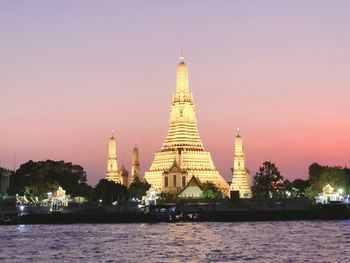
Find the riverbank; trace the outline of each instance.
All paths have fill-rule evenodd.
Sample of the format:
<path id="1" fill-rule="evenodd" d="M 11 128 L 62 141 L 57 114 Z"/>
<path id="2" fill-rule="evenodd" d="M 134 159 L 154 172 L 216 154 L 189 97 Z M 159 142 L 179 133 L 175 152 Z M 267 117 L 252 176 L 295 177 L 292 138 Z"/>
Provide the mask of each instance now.
<path id="1" fill-rule="evenodd" d="M 61 213 L 39 214 L 30 214 L 19 216 L 16 221 L 4 223 L 7 224 L 84 224 L 97 223 L 101 224 L 120 223 L 139 223 L 180 222 L 233 222 L 256 221 L 275 221 L 298 220 L 343 220 L 350 219 L 350 210 L 344 205 L 333 205 L 331 206 L 320 206 L 307 209 L 297 210 L 229 210 L 224 211 L 206 210 L 196 212 L 183 210 L 178 212 L 170 207 L 168 208 L 154 206 L 150 211 L 145 213 L 137 212 L 120 212 L 108 213 L 102 212 L 94 213 L 91 211 L 88 213 Z"/>

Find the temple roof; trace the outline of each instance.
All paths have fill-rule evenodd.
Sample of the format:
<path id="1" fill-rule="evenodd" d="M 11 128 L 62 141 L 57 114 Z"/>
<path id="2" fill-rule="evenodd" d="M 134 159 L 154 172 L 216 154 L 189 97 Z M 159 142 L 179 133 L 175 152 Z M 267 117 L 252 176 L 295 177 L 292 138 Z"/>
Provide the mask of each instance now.
<path id="1" fill-rule="evenodd" d="M 197 197 L 197 198 L 201 196 L 186 196 L 186 193 L 184 196 L 183 194 L 189 186 L 190 187 L 198 187 L 200 190 L 201 192 L 203 189 L 202 184 L 198 178 L 194 176 L 192 176 L 192 177 L 188 183 L 182 190 L 179 194 L 178 196 L 181 198 L 182 197 L 191 197 L 189 198 L 193 197 Z"/>
<path id="2" fill-rule="evenodd" d="M 200 187 L 201 190 L 202 188 L 202 184 L 198 178 L 194 176 L 192 176 L 190 180 L 183 190 L 189 186 L 196 186 Z"/>

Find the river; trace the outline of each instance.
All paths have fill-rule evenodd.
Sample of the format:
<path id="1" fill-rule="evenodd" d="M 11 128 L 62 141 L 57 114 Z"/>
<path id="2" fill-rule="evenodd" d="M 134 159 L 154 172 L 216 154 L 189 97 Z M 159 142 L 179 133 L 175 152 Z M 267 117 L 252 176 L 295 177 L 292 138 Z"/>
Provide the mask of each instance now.
<path id="1" fill-rule="evenodd" d="M 350 262 L 350 220 L 345 221 L 296 221 L 274 222 L 212 223 L 177 223 L 139 224 L 93 224 L 59 225 L 24 225 L 0 226 L 0 262 L 67 262 L 71 263 L 110 262 L 252 262 Z"/>

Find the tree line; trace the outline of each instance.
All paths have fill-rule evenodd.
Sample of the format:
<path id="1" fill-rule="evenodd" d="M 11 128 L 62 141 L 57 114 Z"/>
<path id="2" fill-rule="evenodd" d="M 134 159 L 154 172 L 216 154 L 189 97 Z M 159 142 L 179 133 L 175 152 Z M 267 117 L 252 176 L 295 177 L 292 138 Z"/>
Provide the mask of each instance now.
<path id="1" fill-rule="evenodd" d="M 69 162 L 48 160 L 35 162 L 30 160 L 19 167 L 16 171 L 12 171 L 10 178 L 10 187 L 7 192 L 11 195 L 16 195 L 25 196 L 32 200 L 42 200 L 48 197 L 48 192 L 54 193 L 60 185 L 71 197 L 80 196 L 91 202 L 99 202 L 101 199 L 103 203 L 109 204 L 115 202 L 124 202 L 132 198 L 141 198 L 146 192 L 151 185 L 137 180 L 131 184 L 129 188 L 123 185 L 104 179 L 100 180 L 95 187 L 88 185 L 85 171 L 82 166 Z M 3 168 L 0 168 L 0 177 L 2 173 Z"/>
<path id="2" fill-rule="evenodd" d="M 304 197 L 313 198 L 323 191 L 323 189 L 327 184 L 331 185 L 334 189 L 342 189 L 345 193 L 349 193 L 350 189 L 350 169 L 337 166 L 324 166 L 314 163 L 309 166 L 309 176 L 307 180 L 297 179 L 291 182 L 288 180 L 284 179 L 280 172 L 274 163 L 267 161 L 265 161 L 253 178 L 252 190 L 253 198 L 267 199 L 268 198 L 276 198 L 295 197 L 293 198 Z"/>
<path id="3" fill-rule="evenodd" d="M 19 167 L 15 172 L 13 170 L 10 176 L 10 187 L 8 191 L 11 196 L 17 194 L 41 200 L 47 198 L 48 192 L 55 192 L 60 185 L 71 197 L 81 196 L 91 202 L 98 202 L 101 200 L 107 204 L 115 202 L 126 202 L 133 198 L 141 199 L 146 193 L 150 186 L 147 182 L 142 182 L 139 180 L 134 181 L 129 187 L 104 179 L 100 180 L 95 187 L 88 185 L 85 171 L 82 166 L 69 162 L 48 160 L 35 162 L 30 160 Z M 307 197 L 312 198 L 321 193 L 324 186 L 329 184 L 335 189 L 343 189 L 344 192 L 350 192 L 350 169 L 337 166 L 324 166 L 314 163 L 309 166 L 309 178 L 305 180 L 297 179 L 291 182 L 283 177 L 274 163 L 267 161 L 266 160 L 253 177 L 252 189 L 253 197 L 257 199 L 280 198 L 293 197 L 291 198 Z M 222 195 L 215 185 L 209 182 L 203 183 L 203 197 L 206 199 L 219 199 Z M 173 196 L 164 193 L 160 196 L 167 200 L 174 200 Z M 0 179 L 4 169 L 0 167 Z"/>

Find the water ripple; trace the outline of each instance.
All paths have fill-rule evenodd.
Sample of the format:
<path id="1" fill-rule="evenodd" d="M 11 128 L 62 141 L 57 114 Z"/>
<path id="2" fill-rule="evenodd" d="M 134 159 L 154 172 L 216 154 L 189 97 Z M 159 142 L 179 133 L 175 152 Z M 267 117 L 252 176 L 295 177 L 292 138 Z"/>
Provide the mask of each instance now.
<path id="1" fill-rule="evenodd" d="M 38 225 L 0 226 L 0 262 L 78 262 L 88 263 L 93 262 L 182 262 L 307 262 L 350 262 L 350 255 L 348 251 L 350 240 L 350 220 L 346 221 L 312 221 L 280 222 L 186 223 L 169 224 L 165 223 L 155 224 L 124 224 Z"/>

